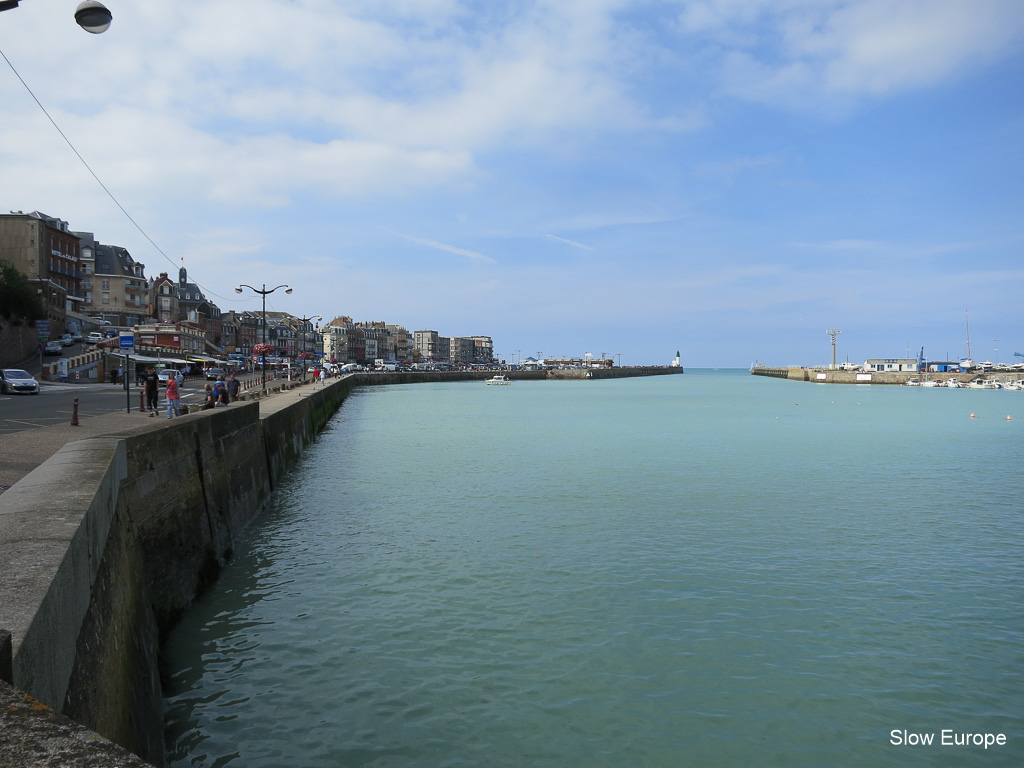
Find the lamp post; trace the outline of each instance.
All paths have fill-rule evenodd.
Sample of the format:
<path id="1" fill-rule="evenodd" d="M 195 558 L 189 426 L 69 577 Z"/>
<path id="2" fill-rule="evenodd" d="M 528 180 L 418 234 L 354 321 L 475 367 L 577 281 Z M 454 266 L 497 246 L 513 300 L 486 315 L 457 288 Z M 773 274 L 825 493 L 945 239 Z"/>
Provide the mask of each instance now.
<path id="1" fill-rule="evenodd" d="M 74 15 L 76 22 L 85 30 L 93 34 L 100 34 L 108 29 L 112 20 L 111 12 L 97 0 L 84 0 L 77 7 Z M 18 7 L 21 0 L 0 0 L 0 11 L 11 10 Z"/>
<path id="2" fill-rule="evenodd" d="M 266 313 L 266 296 L 281 288 L 285 288 L 285 293 L 291 294 L 293 289 L 285 284 L 279 285 L 270 289 L 266 289 L 265 283 L 262 290 L 247 284 L 241 284 L 235 288 L 235 293 L 243 293 L 243 288 L 248 288 L 255 293 L 261 295 L 262 299 L 262 344 L 266 346 L 267 340 Z M 265 396 L 267 391 L 266 382 L 266 353 L 261 354 L 262 385 L 263 392 Z"/>
<path id="3" fill-rule="evenodd" d="M 318 323 L 322 320 L 322 316 L 311 316 L 298 318 L 302 324 L 302 349 L 299 356 L 300 360 L 303 360 L 302 365 L 302 381 L 304 384 L 306 370 L 307 366 L 302 355 L 305 355 L 306 333 L 306 325 L 315 319 Z"/>

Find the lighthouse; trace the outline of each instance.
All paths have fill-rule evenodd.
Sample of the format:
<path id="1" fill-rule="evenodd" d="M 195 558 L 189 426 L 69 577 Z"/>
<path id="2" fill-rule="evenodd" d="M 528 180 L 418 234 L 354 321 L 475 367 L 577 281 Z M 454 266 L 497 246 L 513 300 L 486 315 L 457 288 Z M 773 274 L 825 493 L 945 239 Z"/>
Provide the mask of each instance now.
<path id="1" fill-rule="evenodd" d="M 680 353 L 677 349 L 677 352 L 675 358 L 672 362 L 670 367 L 677 367 L 675 368 L 681 367 L 680 357 Z"/>

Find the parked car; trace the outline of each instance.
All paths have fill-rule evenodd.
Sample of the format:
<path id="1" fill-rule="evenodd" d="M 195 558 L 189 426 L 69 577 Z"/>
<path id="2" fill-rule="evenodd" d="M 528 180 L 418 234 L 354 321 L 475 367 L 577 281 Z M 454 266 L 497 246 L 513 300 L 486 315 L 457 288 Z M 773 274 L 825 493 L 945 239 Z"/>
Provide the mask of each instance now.
<path id="1" fill-rule="evenodd" d="M 39 394 L 39 384 L 33 376 L 24 370 L 18 369 L 2 369 L 0 372 L 0 391 L 4 394 L 20 393 L 35 394 Z"/>
<path id="2" fill-rule="evenodd" d="M 56 340 L 47 341 L 44 347 L 44 355 L 63 355 L 63 346 L 60 341 Z"/>
<path id="3" fill-rule="evenodd" d="M 59 343 L 65 347 L 73 345 L 74 341 L 73 337 L 69 334 L 65 333 L 59 339 Z"/>
<path id="4" fill-rule="evenodd" d="M 101 326 L 108 326 L 112 324 L 108 321 L 101 318 L 93 317 L 89 319 L 92 321 L 92 322 Z"/>
<path id="5" fill-rule="evenodd" d="M 75 331 L 71 333 L 72 342 L 79 343 L 83 341 L 83 335 L 80 331 Z"/>
<path id="6" fill-rule="evenodd" d="M 215 380 L 219 377 L 222 376 L 226 378 L 228 374 L 226 370 L 222 368 L 209 368 L 205 370 L 205 376 L 207 380 Z"/>
<path id="7" fill-rule="evenodd" d="M 104 337 L 102 333 L 96 332 L 92 332 L 87 335 L 86 340 L 89 343 L 93 344 L 97 344 L 103 341 Z"/>
<path id="8" fill-rule="evenodd" d="M 166 386 L 170 376 L 174 376 L 179 387 L 183 385 L 184 379 L 182 372 L 174 369 L 165 368 L 159 371 L 158 376 L 161 384 Z"/>

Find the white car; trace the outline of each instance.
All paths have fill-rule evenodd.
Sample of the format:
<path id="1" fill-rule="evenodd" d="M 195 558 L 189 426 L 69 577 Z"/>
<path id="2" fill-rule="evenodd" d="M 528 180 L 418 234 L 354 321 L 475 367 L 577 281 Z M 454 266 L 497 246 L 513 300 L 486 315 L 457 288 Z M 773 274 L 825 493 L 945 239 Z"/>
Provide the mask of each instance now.
<path id="1" fill-rule="evenodd" d="M 165 368 L 159 371 L 158 376 L 160 383 L 166 387 L 170 376 L 174 376 L 180 388 L 184 382 L 184 376 L 181 371 Z"/>
<path id="2" fill-rule="evenodd" d="M 35 378 L 25 370 L 19 369 L 2 369 L 0 372 L 0 391 L 4 394 L 18 393 L 35 394 L 39 394 L 39 385 Z"/>
<path id="3" fill-rule="evenodd" d="M 87 343 L 96 344 L 100 343 L 105 340 L 103 334 L 96 332 L 92 332 L 87 335 L 86 339 Z"/>

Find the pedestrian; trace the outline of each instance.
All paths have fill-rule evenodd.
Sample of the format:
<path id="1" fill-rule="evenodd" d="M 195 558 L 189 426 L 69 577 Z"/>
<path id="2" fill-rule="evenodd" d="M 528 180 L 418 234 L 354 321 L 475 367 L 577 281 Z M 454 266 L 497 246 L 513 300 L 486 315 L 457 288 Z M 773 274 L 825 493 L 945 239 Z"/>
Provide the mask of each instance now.
<path id="1" fill-rule="evenodd" d="M 230 402 L 237 402 L 240 389 L 240 383 L 236 378 L 235 372 L 232 372 L 227 383 L 228 391 Z"/>
<path id="2" fill-rule="evenodd" d="M 179 403 L 179 396 L 177 380 L 174 371 L 169 372 L 167 388 L 165 393 L 167 404 L 167 418 L 170 419 L 174 416 L 180 416 Z"/>
<path id="3" fill-rule="evenodd" d="M 158 409 L 159 381 L 159 377 L 153 366 L 149 366 L 146 370 L 143 379 L 143 383 L 146 402 L 146 406 L 150 416 L 155 416 Z"/>
<path id="4" fill-rule="evenodd" d="M 313 382 L 314 386 L 319 379 L 319 375 L 320 373 L 319 368 L 314 368 L 313 375 Z"/>
<path id="5" fill-rule="evenodd" d="M 205 395 L 205 399 L 201 410 L 208 410 L 215 407 L 215 398 L 213 389 L 209 383 L 204 385 Z"/>
<path id="6" fill-rule="evenodd" d="M 322 385 L 326 384 L 327 373 L 325 368 L 321 368 L 319 372 L 320 380 Z"/>
<path id="7" fill-rule="evenodd" d="M 218 376 L 214 388 L 216 395 L 216 406 L 226 406 L 229 404 L 229 398 L 228 389 L 223 377 L 224 376 Z"/>

